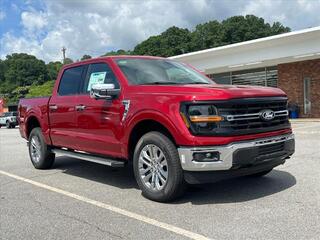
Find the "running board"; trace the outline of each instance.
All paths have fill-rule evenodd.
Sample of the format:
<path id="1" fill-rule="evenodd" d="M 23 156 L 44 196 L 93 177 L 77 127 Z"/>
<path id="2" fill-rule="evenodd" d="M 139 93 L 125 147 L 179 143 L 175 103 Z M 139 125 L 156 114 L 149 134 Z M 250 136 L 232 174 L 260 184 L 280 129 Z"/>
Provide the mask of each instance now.
<path id="1" fill-rule="evenodd" d="M 75 158 L 82 160 L 93 162 L 105 165 L 112 167 L 124 167 L 125 162 L 111 159 L 95 156 L 90 155 L 83 153 L 76 152 L 72 152 L 67 150 L 59 149 L 52 149 L 52 152 L 56 154 L 62 155 Z"/>

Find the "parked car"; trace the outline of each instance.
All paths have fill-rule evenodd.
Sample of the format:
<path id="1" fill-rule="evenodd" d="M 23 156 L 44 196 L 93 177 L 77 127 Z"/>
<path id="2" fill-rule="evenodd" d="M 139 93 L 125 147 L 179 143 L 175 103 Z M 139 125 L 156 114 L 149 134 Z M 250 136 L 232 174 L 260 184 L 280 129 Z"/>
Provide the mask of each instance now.
<path id="1" fill-rule="evenodd" d="M 6 126 L 8 128 L 14 128 L 18 125 L 17 118 L 17 112 L 6 112 L 1 116 L 0 117 L 0 129 L 2 126 Z"/>
<path id="2" fill-rule="evenodd" d="M 56 154 L 69 156 L 115 167 L 122 167 L 131 162 L 136 180 L 144 196 L 155 201 L 170 201 L 181 195 L 187 183 L 196 184 L 247 175 L 262 176 L 268 173 L 275 167 L 283 163 L 295 152 L 294 137 L 288 118 L 287 101 L 286 94 L 278 88 L 226 85 L 218 85 L 204 75 L 188 65 L 164 58 L 140 56 L 114 56 L 93 59 L 64 66 L 59 74 L 53 90 L 52 96 L 43 98 L 21 99 L 19 104 L 20 134 L 28 140 L 31 161 L 35 168 L 44 169 L 52 167 Z"/>

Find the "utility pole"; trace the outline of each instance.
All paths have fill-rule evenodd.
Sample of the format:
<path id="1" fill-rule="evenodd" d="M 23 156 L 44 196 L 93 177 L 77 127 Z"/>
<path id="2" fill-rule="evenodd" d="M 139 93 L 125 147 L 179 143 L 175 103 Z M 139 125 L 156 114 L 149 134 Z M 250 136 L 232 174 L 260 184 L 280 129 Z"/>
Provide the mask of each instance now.
<path id="1" fill-rule="evenodd" d="M 62 49 L 63 57 L 63 63 L 65 63 L 66 55 L 65 56 L 66 49 L 63 45 Z"/>

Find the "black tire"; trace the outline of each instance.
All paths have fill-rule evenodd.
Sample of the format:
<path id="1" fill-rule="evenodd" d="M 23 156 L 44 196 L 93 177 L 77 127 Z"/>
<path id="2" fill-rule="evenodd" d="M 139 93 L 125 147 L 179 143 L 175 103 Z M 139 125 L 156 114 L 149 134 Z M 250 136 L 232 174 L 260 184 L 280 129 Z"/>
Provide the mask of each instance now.
<path id="1" fill-rule="evenodd" d="M 260 172 L 250 175 L 248 176 L 251 177 L 261 177 L 266 175 L 272 171 L 274 169 L 271 169 L 267 170 Z"/>
<path id="2" fill-rule="evenodd" d="M 7 129 L 11 128 L 11 125 L 9 121 L 6 121 L 6 127 Z"/>
<path id="3" fill-rule="evenodd" d="M 139 186 L 142 191 L 142 195 L 151 200 L 162 202 L 166 202 L 171 201 L 177 198 L 183 194 L 186 187 L 186 184 L 184 180 L 183 171 L 181 167 L 180 159 L 178 153 L 177 148 L 170 139 L 163 134 L 159 132 L 149 132 L 141 137 L 137 144 L 135 148 L 133 159 L 133 167 L 135 178 Z M 139 171 L 139 157 L 141 152 L 147 145 L 151 145 L 155 146 L 160 149 L 165 157 L 167 165 L 167 179 L 161 190 L 155 190 L 147 187 L 143 181 Z"/>
<path id="4" fill-rule="evenodd" d="M 30 158 L 33 165 L 36 169 L 47 169 L 51 168 L 54 162 L 55 158 L 55 154 L 51 152 L 44 140 L 43 134 L 42 133 L 41 128 L 38 127 L 33 129 L 32 130 L 29 136 L 29 144 L 28 142 L 29 154 Z M 32 144 L 36 143 L 33 141 L 36 141 L 38 148 L 36 148 L 40 151 L 35 151 L 34 145 Z M 34 154 L 32 154 L 36 152 L 38 157 L 36 158 Z"/>

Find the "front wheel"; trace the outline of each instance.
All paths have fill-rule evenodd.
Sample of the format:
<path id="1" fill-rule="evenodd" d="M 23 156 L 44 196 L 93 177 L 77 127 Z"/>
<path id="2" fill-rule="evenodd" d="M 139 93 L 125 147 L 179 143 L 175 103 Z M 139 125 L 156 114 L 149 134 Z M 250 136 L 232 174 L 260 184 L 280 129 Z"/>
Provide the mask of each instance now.
<path id="1" fill-rule="evenodd" d="M 55 156 L 55 154 L 51 152 L 44 140 L 44 138 L 41 129 L 37 127 L 32 130 L 29 137 L 29 144 L 28 142 L 29 148 L 29 153 L 31 161 L 33 165 L 36 169 L 47 169 L 51 168 L 54 162 Z"/>
<path id="2" fill-rule="evenodd" d="M 135 148 L 133 161 L 134 175 L 143 195 L 147 198 L 155 201 L 164 202 L 170 201 L 180 196 L 184 192 L 185 186 L 183 171 L 181 167 L 180 160 L 176 147 L 168 137 L 159 132 L 150 132 L 141 137 Z"/>

